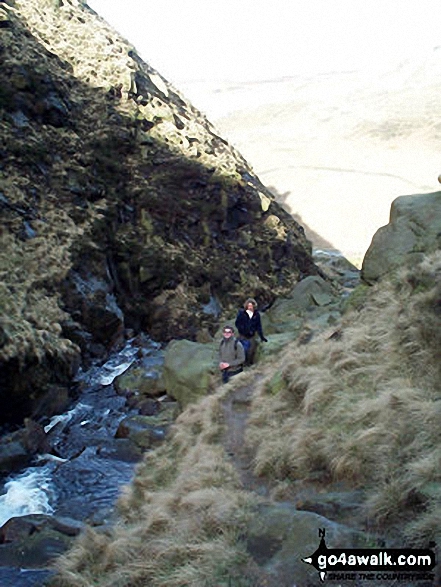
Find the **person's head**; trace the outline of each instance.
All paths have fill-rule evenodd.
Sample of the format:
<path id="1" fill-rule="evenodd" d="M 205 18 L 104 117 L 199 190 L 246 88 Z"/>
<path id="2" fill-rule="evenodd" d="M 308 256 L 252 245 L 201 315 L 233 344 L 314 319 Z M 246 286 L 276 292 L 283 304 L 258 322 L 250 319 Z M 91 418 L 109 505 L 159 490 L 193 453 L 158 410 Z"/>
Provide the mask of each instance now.
<path id="1" fill-rule="evenodd" d="M 225 325 L 223 329 L 223 337 L 227 340 L 233 337 L 234 335 L 234 330 L 232 326 L 228 325 Z"/>
<path id="2" fill-rule="evenodd" d="M 244 308 L 245 310 L 249 310 L 253 312 L 257 309 L 257 304 L 256 300 L 252 298 L 248 298 L 245 302 L 244 304 Z"/>

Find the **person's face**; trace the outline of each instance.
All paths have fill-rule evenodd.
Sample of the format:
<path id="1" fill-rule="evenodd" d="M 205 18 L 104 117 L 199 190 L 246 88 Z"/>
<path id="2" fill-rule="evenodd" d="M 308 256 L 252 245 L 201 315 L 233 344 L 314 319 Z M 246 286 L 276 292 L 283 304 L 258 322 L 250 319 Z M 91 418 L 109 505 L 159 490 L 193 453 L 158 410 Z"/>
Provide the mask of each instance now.
<path id="1" fill-rule="evenodd" d="M 247 304 L 247 310 L 254 312 L 252 311 L 254 311 L 254 307 L 253 302 L 252 304 L 251 302 Z"/>
<path id="2" fill-rule="evenodd" d="M 230 329 L 224 329 L 223 334 L 224 338 L 228 339 L 227 340 L 233 335 L 233 331 Z"/>

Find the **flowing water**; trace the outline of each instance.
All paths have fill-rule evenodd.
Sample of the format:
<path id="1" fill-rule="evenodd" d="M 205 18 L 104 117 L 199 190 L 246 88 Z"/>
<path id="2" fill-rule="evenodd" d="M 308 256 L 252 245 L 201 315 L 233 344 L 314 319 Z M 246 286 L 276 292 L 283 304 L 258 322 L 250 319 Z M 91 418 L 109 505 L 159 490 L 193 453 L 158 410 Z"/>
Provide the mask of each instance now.
<path id="1" fill-rule="evenodd" d="M 50 501 L 53 501 L 53 492 L 51 485 L 50 471 L 46 467 L 40 468 L 32 467 L 25 472 L 12 478 L 5 483 L 3 488 L 4 494 L 0 496 L 0 527 L 13 516 L 21 516 L 33 513 L 38 513 L 51 514 L 55 511 Z"/>
<path id="2" fill-rule="evenodd" d="M 52 514 L 96 524 L 104 524 L 112 521 L 113 507 L 123 485 L 130 482 L 137 459 L 126 439 L 115 439 L 115 433 L 121 420 L 132 413 L 126 406 L 126 398 L 117 394 L 113 384 L 115 378 L 129 368 L 140 356 L 140 348 L 130 341 L 123 350 L 113 356 L 103 366 L 95 366 L 85 372 L 80 372 L 76 379 L 83 389 L 78 399 L 65 414 L 54 416 L 46 426 L 45 431 L 56 455 L 38 455 L 34 465 L 6 479 L 0 489 L 0 526 L 12 517 L 38 513 Z M 48 570 L 22 569 L 0 567 L 0 587 L 40 587 L 49 575 Z M 151 341 L 144 341 L 142 347 L 142 363 L 146 371 L 163 361 L 163 354 L 158 344 Z"/>

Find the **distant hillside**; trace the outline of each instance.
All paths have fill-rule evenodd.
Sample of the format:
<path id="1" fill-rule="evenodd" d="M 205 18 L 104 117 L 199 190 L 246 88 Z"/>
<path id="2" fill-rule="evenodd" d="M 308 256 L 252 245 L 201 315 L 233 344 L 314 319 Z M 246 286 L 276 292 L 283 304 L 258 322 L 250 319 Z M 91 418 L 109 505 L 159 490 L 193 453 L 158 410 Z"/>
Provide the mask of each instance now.
<path id="1" fill-rule="evenodd" d="M 15 419 L 32 409 L 32 401 L 51 383 L 64 383 L 82 360 L 102 356 L 124 337 L 124 328 L 148 331 L 154 338 L 164 341 L 177 337 L 195 338 L 201 331 L 209 338 L 216 328 L 220 316 L 252 293 L 264 305 L 272 302 L 277 295 L 287 291 L 302 276 L 317 272 L 302 228 L 274 200 L 242 156 L 227 143 L 201 113 L 138 56 L 135 48 L 123 40 L 81 0 L 10 0 L 1 4 L 0 134 L 1 168 L 0 209 L 2 216 L 0 259 L 0 376 L 8 392 L 8 409 L 2 417 Z"/>
<path id="2" fill-rule="evenodd" d="M 440 89 L 441 51 L 436 46 L 432 52 L 401 63 L 397 68 L 380 75 L 367 71 L 333 72 L 251 82 L 220 83 L 188 82 L 183 87 L 190 97 L 200 97 L 201 106 L 207 110 L 224 136 L 243 153 L 265 184 L 273 189 L 279 201 L 301 221 L 318 247 L 333 246 L 359 265 L 376 230 L 387 223 L 391 201 L 401 195 L 433 191 L 438 188 L 437 178 L 441 170 L 439 159 L 441 137 L 437 111 L 437 103 Z"/>

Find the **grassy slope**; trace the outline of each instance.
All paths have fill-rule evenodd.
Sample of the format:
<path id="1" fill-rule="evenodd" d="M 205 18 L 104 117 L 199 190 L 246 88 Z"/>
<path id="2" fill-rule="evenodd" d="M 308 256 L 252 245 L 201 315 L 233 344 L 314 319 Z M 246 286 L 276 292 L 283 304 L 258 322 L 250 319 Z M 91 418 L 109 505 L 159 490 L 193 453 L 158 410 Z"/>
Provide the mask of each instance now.
<path id="1" fill-rule="evenodd" d="M 336 337 L 329 338 L 330 333 L 308 346 L 294 346 L 273 366 L 256 399 L 248 439 L 256 449 L 256 471 L 279 480 L 279 494 L 296 479 L 343 480 L 366 491 L 365 516 L 380 529 L 395 526 L 411 541 L 418 542 L 436 538 L 439 528 L 441 488 L 440 463 L 440 387 L 441 319 L 439 306 L 441 282 L 441 254 L 436 254 L 411 270 L 403 270 L 389 281 L 375 287 L 362 309 L 346 314 Z"/>
<path id="2" fill-rule="evenodd" d="M 256 389 L 248 431 L 248 441 L 256 450 L 255 471 L 274 485 L 274 498 L 286 500 L 293 496 L 297 480 L 325 487 L 334 480 L 342 480 L 349 486 L 365 489 L 364 515 L 372 528 L 402 543 L 423 544 L 439 536 L 441 484 L 440 471 L 440 370 L 441 316 L 438 308 L 441 290 L 441 254 L 436 254 L 411 271 L 405 271 L 369 291 L 362 307 L 348 312 L 335 330 L 326 332 L 305 346 L 293 342 L 275 361 L 259 367 L 266 374 Z M 222 403 L 232 387 L 247 384 L 250 372 L 184 412 L 175 424 L 173 436 L 158 450 L 148 454 L 122 500 L 120 523 L 107 535 L 91 531 L 80 540 L 75 549 L 60 561 L 56 587 L 85 586 L 114 587 L 200 585 L 259 585 L 256 572 L 241 542 L 242 533 L 257 497 L 244 491 L 222 447 Z"/>
<path id="3" fill-rule="evenodd" d="M 256 500 L 254 496 L 242 490 L 234 467 L 226 458 L 220 442 L 222 430 L 222 400 L 232 386 L 228 385 L 196 406 L 189 407 L 177 421 L 173 437 L 156 451 L 149 453 L 139 467 L 134 481 L 120 501 L 120 523 L 107 535 L 91 531 L 82 537 L 75 549 L 58 562 L 60 573 L 54 582 L 59 587 L 72 586 L 83 587 L 92 585 L 177 587 L 184 585 L 229 585 L 233 579 L 235 585 L 257 585 L 255 572 L 240 541 L 247 519 Z"/>

